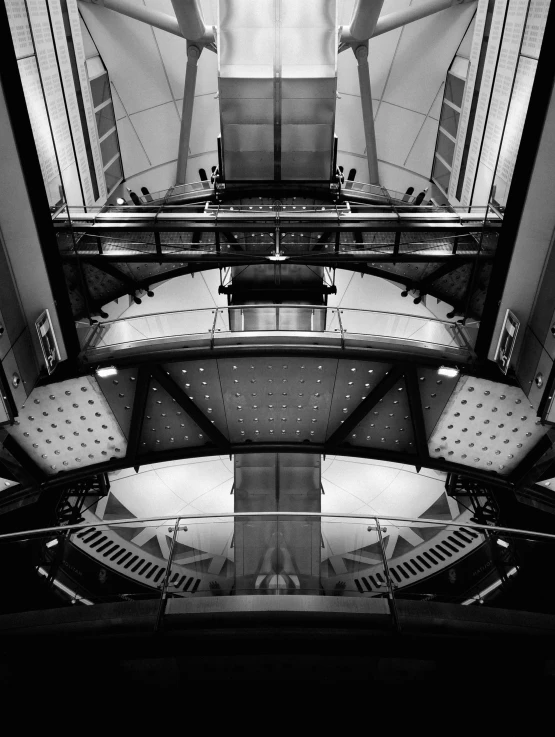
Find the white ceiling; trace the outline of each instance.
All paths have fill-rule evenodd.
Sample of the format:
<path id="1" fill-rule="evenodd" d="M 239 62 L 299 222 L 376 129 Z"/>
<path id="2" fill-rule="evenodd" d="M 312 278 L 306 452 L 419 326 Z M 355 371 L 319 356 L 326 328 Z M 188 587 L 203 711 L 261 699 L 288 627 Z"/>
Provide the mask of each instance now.
<path id="1" fill-rule="evenodd" d="M 409 185 L 418 190 L 427 186 L 430 175 L 445 74 L 474 15 L 475 3 L 465 3 L 373 39 L 370 44 L 371 78 L 381 183 L 388 188 L 404 191 Z M 81 14 L 110 74 L 127 186 L 136 189 L 146 185 L 152 192 L 169 187 L 174 183 L 186 58 L 185 40 L 95 5 L 80 4 Z M 203 51 L 199 64 L 187 180 L 196 181 L 199 167 L 208 169 L 217 163 L 216 141 L 219 130 L 219 115 L 217 95 L 217 55 L 209 51 Z M 348 169 L 357 168 L 357 180 L 366 181 L 365 147 L 355 58 L 351 50 L 339 54 L 336 130 L 339 140 L 339 163 Z M 173 15 L 171 0 L 133 0 L 155 10 Z M 385 0 L 382 15 L 425 1 L 419 0 Z M 206 22 L 213 25 L 217 22 L 217 0 L 201 0 Z M 348 23 L 355 0 L 339 0 L 339 23 Z"/>

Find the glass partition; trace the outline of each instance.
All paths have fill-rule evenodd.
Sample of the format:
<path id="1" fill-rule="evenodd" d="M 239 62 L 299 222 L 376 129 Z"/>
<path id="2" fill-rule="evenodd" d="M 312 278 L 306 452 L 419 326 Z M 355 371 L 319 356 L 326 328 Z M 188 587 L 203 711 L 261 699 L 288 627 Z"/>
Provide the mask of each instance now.
<path id="1" fill-rule="evenodd" d="M 356 515 L 291 512 L 249 512 L 105 521 L 0 535 L 0 557 L 10 585 L 0 604 L 0 614 L 72 606 L 89 606 L 109 602 L 157 601 L 158 627 L 168 599 L 226 596 L 322 596 L 387 599 L 393 625 L 400 625 L 398 607 L 402 601 L 433 601 L 473 606 L 502 604 L 523 575 L 534 575 L 532 560 L 545 559 L 548 566 L 555 552 L 555 535 L 473 524 L 461 517 L 453 521 Z M 549 604 L 536 604 L 531 596 L 529 610 L 551 611 Z"/>

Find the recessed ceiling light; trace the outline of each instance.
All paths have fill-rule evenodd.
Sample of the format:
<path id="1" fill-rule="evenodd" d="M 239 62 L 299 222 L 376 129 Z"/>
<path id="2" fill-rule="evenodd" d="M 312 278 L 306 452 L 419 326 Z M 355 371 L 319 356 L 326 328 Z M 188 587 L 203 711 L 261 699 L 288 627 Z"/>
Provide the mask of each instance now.
<path id="1" fill-rule="evenodd" d="M 438 375 L 447 377 L 454 378 L 458 376 L 460 372 L 458 368 L 445 366 L 440 366 L 438 370 Z"/>
<path id="2" fill-rule="evenodd" d="M 96 374 L 101 378 L 117 375 L 118 372 L 116 366 L 109 366 L 105 367 L 100 367 L 96 369 Z"/>

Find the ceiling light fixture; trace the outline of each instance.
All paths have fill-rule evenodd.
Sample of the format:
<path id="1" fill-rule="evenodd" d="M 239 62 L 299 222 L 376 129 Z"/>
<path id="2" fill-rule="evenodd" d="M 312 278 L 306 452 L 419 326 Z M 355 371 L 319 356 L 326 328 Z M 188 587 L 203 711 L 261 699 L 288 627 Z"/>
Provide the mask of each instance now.
<path id="1" fill-rule="evenodd" d="M 51 548 L 57 545 L 58 545 L 59 542 L 57 538 L 53 539 L 46 543 L 46 547 L 49 548 Z"/>
<path id="2" fill-rule="evenodd" d="M 447 377 L 454 378 L 458 376 L 460 372 L 458 368 L 445 366 L 440 366 L 438 370 L 438 375 Z"/>
<path id="3" fill-rule="evenodd" d="M 100 367 L 96 369 L 96 373 L 99 378 L 105 378 L 111 376 L 117 375 L 118 372 L 116 366 L 109 366 L 105 367 Z"/>
<path id="4" fill-rule="evenodd" d="M 500 547 L 506 548 L 509 548 L 509 543 L 506 541 L 500 538 L 498 538 L 497 537 L 496 542 Z"/>

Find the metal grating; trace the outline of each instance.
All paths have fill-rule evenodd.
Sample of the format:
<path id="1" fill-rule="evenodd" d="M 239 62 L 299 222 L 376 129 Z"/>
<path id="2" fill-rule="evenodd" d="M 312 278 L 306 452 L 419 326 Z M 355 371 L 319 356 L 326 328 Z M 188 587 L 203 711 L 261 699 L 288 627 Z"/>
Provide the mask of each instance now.
<path id="1" fill-rule="evenodd" d="M 384 396 L 347 438 L 345 443 L 367 448 L 374 448 L 402 452 L 415 452 L 414 437 L 407 392 L 404 377 Z"/>
<path id="2" fill-rule="evenodd" d="M 178 448 L 197 447 L 207 444 L 207 438 L 196 424 L 177 403 L 160 385 L 157 381 L 151 380 L 147 396 L 140 446 L 142 452 L 162 451 Z"/>
<path id="3" fill-rule="evenodd" d="M 189 398 L 200 408 L 203 413 L 224 435 L 228 437 L 228 431 L 226 415 L 220 382 L 218 365 L 218 361 L 194 361 L 196 362 L 170 363 L 162 367 Z"/>
<path id="4" fill-rule="evenodd" d="M 354 409 L 358 407 L 360 403 L 379 383 L 390 369 L 390 365 L 382 363 L 372 363 L 360 361 L 340 361 L 337 370 L 333 395 L 329 417 L 327 438 L 339 427 L 340 423 L 349 417 Z"/>
<path id="5" fill-rule="evenodd" d="M 61 382 L 57 384 L 34 388 L 14 425 L 7 430 L 36 464 L 49 475 L 125 456 L 127 442 L 109 405 L 94 378 L 82 377 Z"/>
<path id="6" fill-rule="evenodd" d="M 429 453 L 434 458 L 441 458 L 453 462 L 506 475 L 511 472 L 549 429 L 541 425 L 534 409 L 520 388 L 498 384 L 488 380 L 470 377 L 462 377 L 445 408 L 429 441 Z"/>
<path id="7" fill-rule="evenodd" d="M 105 397 L 125 437 L 129 439 L 129 433 L 136 386 L 137 368 L 131 369 L 120 369 L 116 377 L 97 377 L 97 382 Z"/>
<path id="8" fill-rule="evenodd" d="M 251 441 L 274 442 L 295 442 L 310 441 L 323 443 L 326 432 L 337 365 L 337 359 L 317 359 L 281 358 L 273 357 L 266 359 L 250 359 L 222 360 L 218 361 L 231 442 Z"/>

